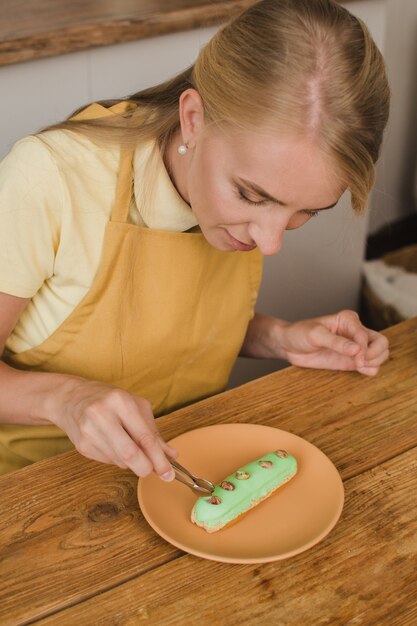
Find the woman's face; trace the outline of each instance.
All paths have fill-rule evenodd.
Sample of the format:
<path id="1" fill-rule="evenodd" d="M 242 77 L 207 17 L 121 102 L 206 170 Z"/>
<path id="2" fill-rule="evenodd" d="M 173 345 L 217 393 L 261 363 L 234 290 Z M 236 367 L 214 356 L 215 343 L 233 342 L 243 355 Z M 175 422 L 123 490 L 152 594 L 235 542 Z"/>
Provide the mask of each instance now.
<path id="1" fill-rule="evenodd" d="M 258 247 L 263 256 L 277 254 L 281 247 L 285 230 L 299 228 L 309 220 L 337 203 L 343 190 L 342 186 L 324 160 L 318 148 L 308 138 L 278 137 L 243 131 L 226 137 L 203 129 L 196 137 L 195 146 L 188 151 L 183 190 L 186 198 L 196 216 L 203 234 L 210 244 L 220 251 L 246 251 Z"/>

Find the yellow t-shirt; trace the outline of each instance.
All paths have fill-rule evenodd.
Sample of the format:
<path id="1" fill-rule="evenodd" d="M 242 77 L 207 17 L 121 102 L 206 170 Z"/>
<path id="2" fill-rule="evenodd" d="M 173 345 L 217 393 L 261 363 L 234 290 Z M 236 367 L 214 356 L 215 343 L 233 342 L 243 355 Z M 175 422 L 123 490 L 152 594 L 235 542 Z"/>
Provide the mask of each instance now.
<path id="1" fill-rule="evenodd" d="M 7 348 L 16 353 L 39 345 L 64 321 L 89 290 L 99 265 L 105 227 L 110 217 L 114 201 L 120 152 L 117 147 L 103 149 L 79 133 L 57 130 L 21 139 L 0 164 L 0 291 L 13 295 L 31 299 L 7 342 Z M 154 145 L 150 142 L 137 147 L 134 158 L 134 180 L 135 192 L 130 209 L 130 222 L 155 229 L 185 231 L 197 225 L 194 214 L 178 193 L 172 183 L 159 153 L 152 161 L 153 195 L 148 204 L 143 204 L 140 192 L 146 166 L 149 161 Z"/>

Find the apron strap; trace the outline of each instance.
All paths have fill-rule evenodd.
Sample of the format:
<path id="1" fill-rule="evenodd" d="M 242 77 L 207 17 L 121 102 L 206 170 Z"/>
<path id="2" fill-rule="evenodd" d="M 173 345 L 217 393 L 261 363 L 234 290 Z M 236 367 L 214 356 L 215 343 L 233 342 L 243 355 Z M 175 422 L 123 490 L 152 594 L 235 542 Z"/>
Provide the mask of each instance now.
<path id="1" fill-rule="evenodd" d="M 121 222 L 126 223 L 128 219 L 133 190 L 133 158 L 134 150 L 125 148 L 121 148 L 120 165 L 116 188 L 115 201 L 111 216 L 111 222 Z"/>
<path id="2" fill-rule="evenodd" d="M 132 197 L 133 183 L 133 160 L 134 150 L 130 148 L 121 148 L 120 163 L 118 178 L 116 188 L 115 201 L 111 216 L 111 221 L 118 222 L 127 222 L 128 220 L 130 206 Z M 121 102 L 109 108 L 104 107 L 98 103 L 94 103 L 88 106 L 77 113 L 70 119 L 80 121 L 105 117 L 114 114 L 119 114 L 124 112 L 132 105 L 126 102 Z"/>

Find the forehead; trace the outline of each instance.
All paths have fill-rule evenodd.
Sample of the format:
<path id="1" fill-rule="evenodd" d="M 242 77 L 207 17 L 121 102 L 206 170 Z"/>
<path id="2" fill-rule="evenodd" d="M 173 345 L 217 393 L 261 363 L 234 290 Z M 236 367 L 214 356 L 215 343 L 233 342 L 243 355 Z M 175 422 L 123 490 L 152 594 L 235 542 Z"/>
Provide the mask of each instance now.
<path id="1" fill-rule="evenodd" d="M 278 134 L 240 130 L 238 131 L 212 134 L 207 145 L 212 157 L 220 159 L 228 174 L 233 177 L 243 178 L 254 183 L 273 196 L 294 207 L 311 208 L 330 205 L 338 200 L 345 187 L 337 173 L 336 167 L 324 153 L 313 138 L 292 134 Z"/>

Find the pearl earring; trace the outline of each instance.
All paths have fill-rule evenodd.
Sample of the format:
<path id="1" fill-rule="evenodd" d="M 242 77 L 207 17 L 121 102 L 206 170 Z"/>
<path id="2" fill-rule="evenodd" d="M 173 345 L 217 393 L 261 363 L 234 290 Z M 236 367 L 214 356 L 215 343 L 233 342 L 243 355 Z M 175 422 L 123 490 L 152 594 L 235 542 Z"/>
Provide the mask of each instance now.
<path id="1" fill-rule="evenodd" d="M 186 144 L 180 144 L 182 145 L 178 146 L 178 152 L 180 155 L 184 155 L 186 154 L 188 149 Z"/>

